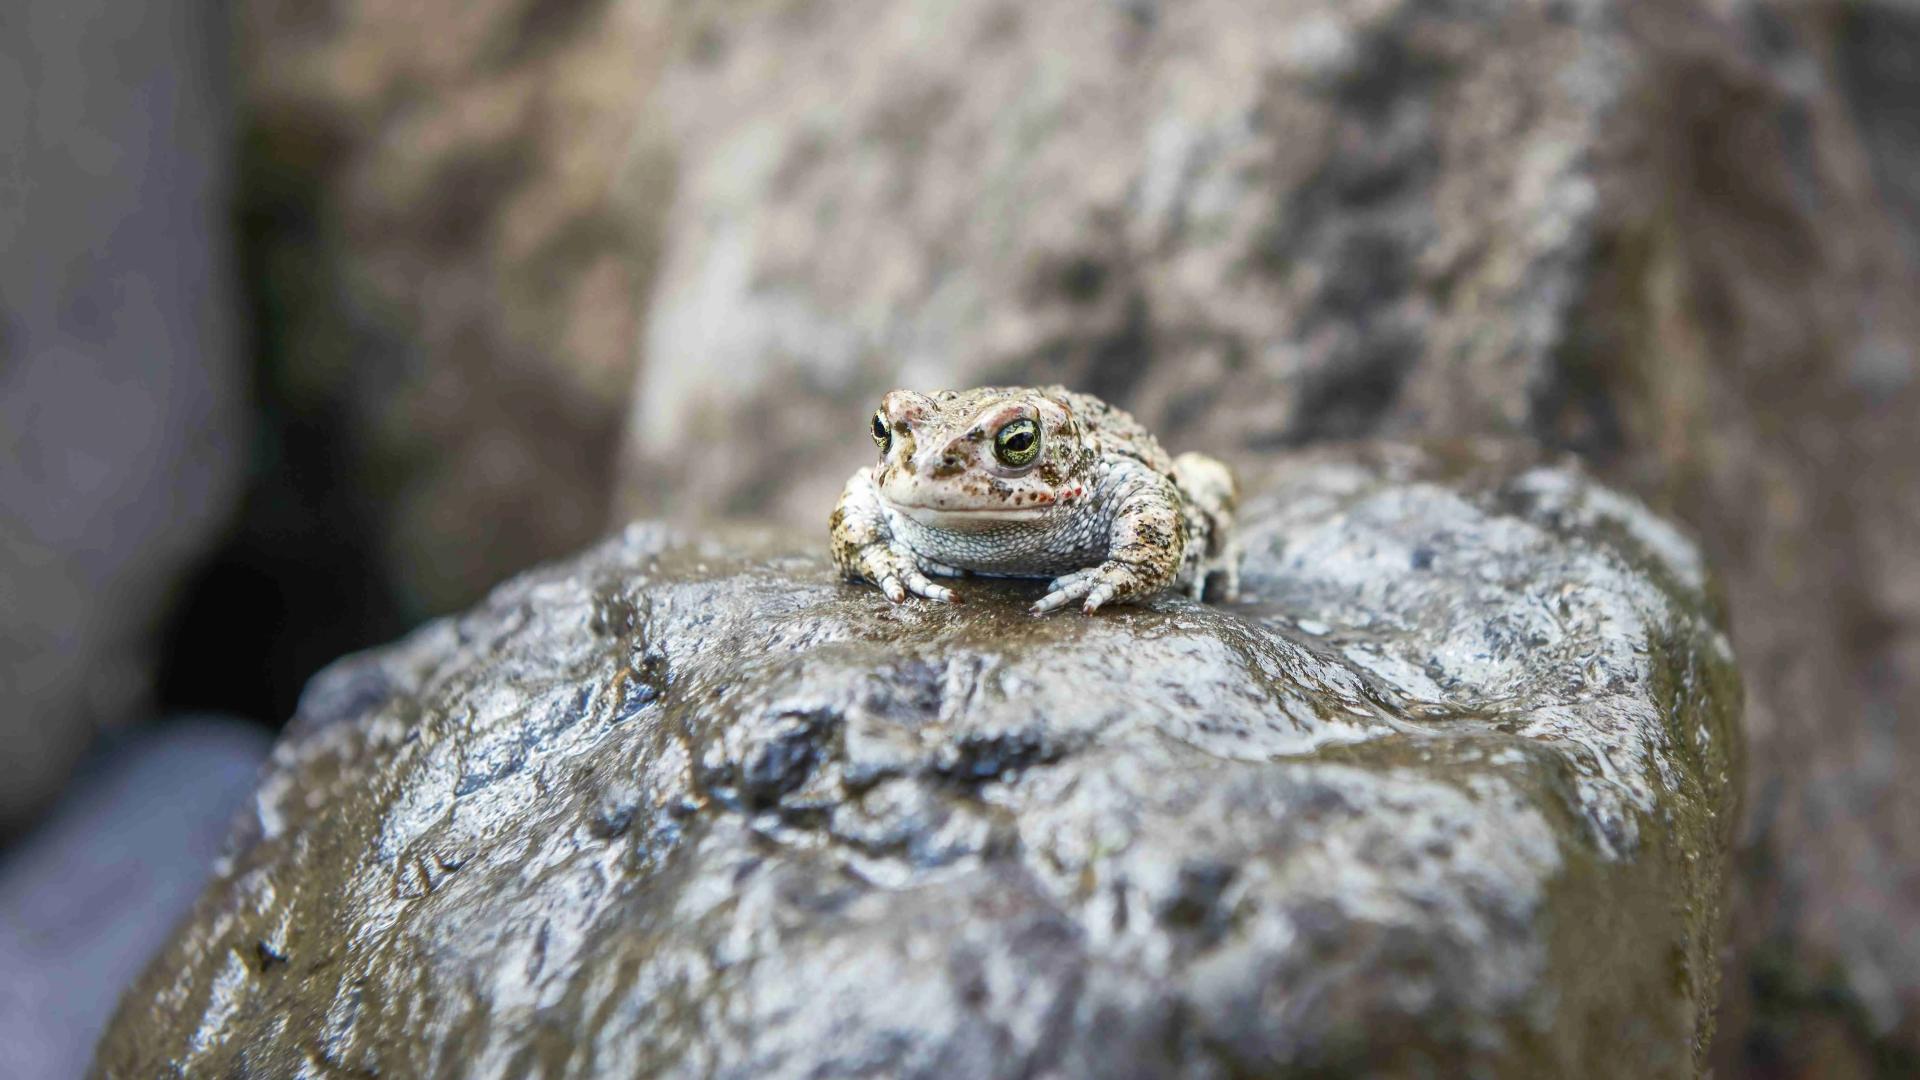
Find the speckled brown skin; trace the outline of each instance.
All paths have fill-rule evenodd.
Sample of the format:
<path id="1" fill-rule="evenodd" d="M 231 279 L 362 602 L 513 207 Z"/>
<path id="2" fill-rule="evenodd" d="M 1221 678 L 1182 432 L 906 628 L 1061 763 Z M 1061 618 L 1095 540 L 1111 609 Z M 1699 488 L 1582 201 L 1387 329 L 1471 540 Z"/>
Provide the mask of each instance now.
<path id="1" fill-rule="evenodd" d="M 1132 416 L 1094 397 L 1057 387 L 994 387 L 929 394 L 891 391 L 872 420 L 880 462 L 855 472 L 831 516 L 833 558 L 849 578 L 874 582 L 896 604 L 911 595 L 958 603 L 957 593 L 932 579 L 966 575 L 1051 578 L 1048 593 L 1031 608 L 1037 616 L 1078 600 L 1089 615 L 1105 604 L 1137 601 L 1172 587 L 1204 599 L 1211 579 L 1226 600 L 1236 593 L 1238 551 L 1233 539 L 1234 479 L 1225 464 L 1195 453 L 1172 459 Z"/>

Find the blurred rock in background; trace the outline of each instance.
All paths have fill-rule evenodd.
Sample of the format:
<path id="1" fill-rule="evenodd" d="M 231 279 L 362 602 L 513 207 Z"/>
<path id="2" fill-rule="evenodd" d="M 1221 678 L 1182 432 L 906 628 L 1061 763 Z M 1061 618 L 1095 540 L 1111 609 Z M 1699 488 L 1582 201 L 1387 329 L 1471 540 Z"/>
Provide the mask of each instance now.
<path id="1" fill-rule="evenodd" d="M 1380 430 L 1408 433 L 1525 429 L 1579 296 L 1602 207 L 1598 151 L 1644 63 L 1607 6 L 1195 2 L 817 4 L 795 1 L 689 13 L 662 95 L 682 159 L 635 405 L 632 473 L 644 505 L 814 521 L 869 450 L 840 435 L 887 387 L 1061 381 L 1127 404 L 1171 445 L 1263 449 Z"/>
<path id="2" fill-rule="evenodd" d="M 182 575 L 221 525 L 235 494 L 243 429 L 227 249 L 230 178 L 222 28 L 213 4 L 129 5 L 96 0 L 27 0 L 0 13 L 0 458 L 0 838 L 16 831 L 55 792 L 96 733 L 141 713 L 151 690 L 156 626 Z"/>
<path id="3" fill-rule="evenodd" d="M 1569 388 L 1554 422 L 1595 429 L 1610 415 L 1617 434 L 1594 447 L 1596 460 L 1692 523 L 1708 544 L 1730 595 L 1736 643 L 1748 674 L 1751 769 L 1742 875 L 1737 880 L 1722 1069 L 1738 1076 L 1913 1076 L 1920 1068 L 1920 790 L 1909 777 L 1920 750 L 1920 476 L 1920 307 L 1920 218 L 1912 167 L 1920 154 L 1920 20 L 1894 3 L 1736 7 L 1740 20 L 1725 24 L 1667 16 L 1646 22 L 1646 40 L 1661 43 L 1643 109 L 1666 123 L 1625 149 L 1620 217 L 1599 236 L 1596 277 L 1560 363 Z"/>
<path id="4" fill-rule="evenodd" d="M 45 825 L 20 845 L 0 856 L 0 1047 L 4 1047 L 5 1075 L 16 1080 L 80 1077 L 124 987 L 136 976 L 198 896 L 236 812 L 248 803 L 271 740 L 261 727 L 229 718 L 181 718 L 110 743 L 90 767 L 83 768 Z"/>
<path id="5" fill-rule="evenodd" d="M 269 694 L 283 719 L 303 678 L 330 657 L 467 602 L 516 569 L 577 547 L 605 529 L 612 472 L 636 360 L 635 343 L 668 176 L 658 144 L 642 137 L 661 36 L 645 5 L 534 2 L 321 4 L 264 0 L 240 8 L 239 57 L 246 98 L 241 227 L 258 337 L 258 376 L 273 452 L 257 478 L 243 528 L 211 575 L 206 623 L 269 581 L 301 591 L 303 577 L 341 592 L 294 598 L 330 606 L 354 636 L 280 657 Z M 177 663 L 181 704 L 236 706 L 212 686 L 218 657 L 188 655 Z"/>

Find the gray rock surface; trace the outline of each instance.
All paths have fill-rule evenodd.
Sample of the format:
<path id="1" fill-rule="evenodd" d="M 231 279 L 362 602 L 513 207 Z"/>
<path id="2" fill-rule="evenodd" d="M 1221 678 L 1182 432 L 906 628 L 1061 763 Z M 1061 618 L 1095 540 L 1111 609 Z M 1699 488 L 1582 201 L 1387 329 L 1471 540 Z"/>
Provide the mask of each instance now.
<path id="1" fill-rule="evenodd" d="M 1708 1039 L 1738 759 L 1739 683 L 1699 556 L 1671 526 L 1572 471 L 1460 446 L 1434 455 L 1385 446 L 1270 463 L 1248 473 L 1246 602 L 1215 608 L 1172 597 L 1094 617 L 1028 618 L 1031 584 L 970 582 L 965 607 L 889 606 L 876 591 L 835 579 L 818 534 L 693 533 L 640 524 L 584 556 L 519 577 L 473 611 L 337 665 L 313 682 L 208 893 L 128 996 L 96 1055 L 94 1075 L 711 1076 L 1276 1076 L 1295 1072 L 1691 1076 Z"/>
<path id="2" fill-rule="evenodd" d="M 222 718 L 179 718 L 121 741 L 83 770 L 45 821 L 0 858 L 0 1070 L 10 1080 L 64 1080 L 81 1075 L 122 991 L 167 940 L 201 891 L 237 812 L 245 808 L 272 741 L 262 728 Z"/>
<path id="3" fill-rule="evenodd" d="M 1125 404 L 1177 448 L 1223 452 L 1368 432 L 1444 437 L 1501 428 L 1581 451 L 1604 475 L 1693 527 L 1727 582 L 1733 641 L 1748 663 L 1750 774 L 1719 1068 L 1728 1074 L 1920 1072 L 1920 878 L 1919 726 L 1920 630 L 1920 289 L 1919 16 L 1910 0 L 1208 2 L 763 0 L 731 5 L 597 4 L 247 1 L 240 23 L 273 249 L 273 309 L 287 313 L 288 371 L 346 402 L 345 423 L 316 437 L 338 475 L 375 488 L 383 567 L 422 608 L 450 606 L 534 555 L 568 550 L 598 529 L 634 361 L 642 362 L 627 439 L 626 507 L 643 515 L 771 514 L 808 527 L 865 450 L 851 430 L 893 385 L 1060 378 Z M 491 544 L 468 542 L 475 519 L 499 521 Z"/>
<path id="4" fill-rule="evenodd" d="M 769 513 L 804 522 L 861 460 L 861 447 L 835 435 L 888 389 L 1061 382 L 1123 404 L 1169 444 L 1264 447 L 1374 432 L 1527 432 L 1591 270 L 1588 251 L 1602 224 L 1608 131 L 1646 118 L 1620 105 L 1644 84 L 1646 61 L 1616 4 L 1309 0 L 1280 4 L 1082 0 L 1058 4 L 776 0 L 742 9 L 690 9 L 659 95 L 680 166 L 645 334 L 630 445 L 635 504 L 650 513 Z"/>
<path id="5" fill-rule="evenodd" d="M 243 437 L 226 260 L 228 106 L 215 77 L 222 34 L 219 8 L 211 3 L 144 5 L 93 0 L 26 0 L 0 13 L 0 837 L 12 831 L 53 794 L 98 730 L 142 714 L 151 680 L 152 632 L 177 580 L 209 541 L 236 494 Z"/>
<path id="6" fill-rule="evenodd" d="M 809 523 L 866 451 L 852 433 L 884 389 L 1060 380 L 1123 404 L 1173 447 L 1228 453 L 1361 434 L 1438 437 L 1503 430 L 1579 451 L 1604 475 L 1694 527 L 1728 583 L 1735 646 L 1749 661 L 1752 764 L 1723 1071 L 1851 1076 L 1920 1071 L 1920 724 L 1920 608 L 1920 195 L 1920 14 L 1909 0 L 1565 2 L 1010 2 L 766 2 L 692 10 L 658 97 L 682 162 L 643 348 L 629 447 L 630 506 L 644 514 L 763 514 Z"/>

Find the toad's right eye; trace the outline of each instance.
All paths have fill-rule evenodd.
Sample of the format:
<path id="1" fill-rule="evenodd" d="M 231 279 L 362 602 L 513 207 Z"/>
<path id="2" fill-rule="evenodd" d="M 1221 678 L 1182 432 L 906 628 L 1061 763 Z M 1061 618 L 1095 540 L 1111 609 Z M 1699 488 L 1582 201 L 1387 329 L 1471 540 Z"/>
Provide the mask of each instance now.
<path id="1" fill-rule="evenodd" d="M 1023 468 L 1034 461 L 1039 451 L 1039 428 L 1032 418 L 1020 418 L 1007 423 L 995 435 L 994 453 L 1002 464 L 1010 468 Z"/>
<path id="2" fill-rule="evenodd" d="M 883 413 L 877 411 L 872 418 L 871 434 L 874 442 L 884 455 L 890 447 L 891 437 L 891 432 Z"/>

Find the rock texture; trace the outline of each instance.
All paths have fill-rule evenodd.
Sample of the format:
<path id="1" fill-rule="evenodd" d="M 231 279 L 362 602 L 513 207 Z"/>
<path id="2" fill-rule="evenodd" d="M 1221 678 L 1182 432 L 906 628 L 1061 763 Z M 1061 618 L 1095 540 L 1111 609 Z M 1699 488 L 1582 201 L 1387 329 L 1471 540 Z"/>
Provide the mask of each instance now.
<path id="1" fill-rule="evenodd" d="M 1920 1072 L 1920 786 L 1905 782 L 1919 748 L 1920 597 L 1920 377 L 1920 142 L 1920 20 L 1907 0 L 1512 0 L 1241 3 L 753 0 L 724 6 L 498 0 L 462 6 L 248 0 L 244 25 L 255 132 L 252 219 L 272 240 L 259 279 L 303 379 L 348 357 L 373 357 L 350 378 L 316 379 L 344 419 L 311 444 L 331 455 L 309 473 L 371 482 L 396 512 L 368 524 L 379 565 L 419 609 L 450 605 L 532 553 L 566 550 L 597 525 L 631 359 L 639 356 L 622 499 L 644 515 L 774 515 L 809 529 L 866 449 L 856 432 L 881 389 L 997 379 L 1061 379 L 1124 403 L 1174 444 L 1220 452 L 1379 432 L 1426 436 L 1500 430 L 1580 452 L 1607 476 L 1691 524 L 1728 583 L 1733 637 L 1749 666 L 1752 763 L 1720 1069 L 1779 1076 Z"/>
<path id="2" fill-rule="evenodd" d="M 0 839 L 13 832 L 52 796 L 97 732 L 143 714 L 151 684 L 155 628 L 179 579 L 210 540 L 235 498 L 243 437 L 226 246 L 228 100 L 213 74 L 222 37 L 214 4 L 118 5 L 101 0 L 24 0 L 0 15 Z"/>
<path id="3" fill-rule="evenodd" d="M 1920 20 L 1904 2 L 1297 2 L 847 3 L 767 2 L 690 16 L 660 94 L 682 159 L 629 439 L 631 506 L 646 513 L 765 514 L 810 523 L 866 451 L 852 433 L 883 389 L 1058 380 L 1113 398 L 1172 443 L 1218 450 L 1297 444 L 1362 432 L 1441 436 L 1502 430 L 1573 450 L 1696 528 L 1729 582 L 1735 642 L 1752 665 L 1754 760 L 1724 1070 L 1855 1075 L 1920 1068 L 1920 787 L 1906 782 L 1919 747 L 1920 649 L 1920 427 L 1920 227 L 1914 82 L 1920 67 Z"/>
<path id="4" fill-rule="evenodd" d="M 1061 382 L 1128 405 L 1165 440 L 1258 448 L 1384 429 L 1441 433 L 1525 430 L 1588 277 L 1590 247 L 1604 217 L 1598 158 L 1622 104 L 1646 76 L 1619 11 L 1606 4 L 1376 2 L 1180 3 L 863 2 L 823 5 L 796 0 L 691 15 L 660 94 L 681 166 L 646 334 L 631 446 L 639 505 L 683 512 L 769 512 L 806 522 L 861 459 L 861 448 L 834 434 L 887 388 Z"/>
<path id="5" fill-rule="evenodd" d="M 1249 476 L 1247 602 L 1218 608 L 1173 597 L 1095 617 L 1026 617 L 1030 585 L 976 582 L 964 607 L 889 606 L 876 591 L 836 580 L 814 534 L 690 534 L 650 525 L 501 588 L 480 608 L 333 667 L 311 686 L 221 870 L 182 931 L 131 991 L 97 1055 L 94 1075 L 719 1076 L 1278 1076 L 1296 1072 L 1692 1076 L 1708 1039 L 1738 748 L 1739 685 L 1698 556 L 1673 528 L 1575 472 L 1458 448 L 1436 456 L 1384 448 L 1275 463 Z"/>

